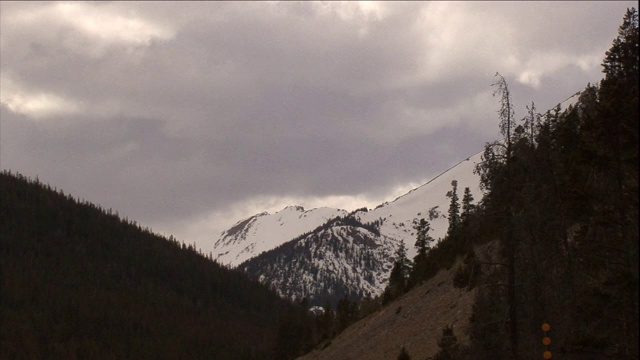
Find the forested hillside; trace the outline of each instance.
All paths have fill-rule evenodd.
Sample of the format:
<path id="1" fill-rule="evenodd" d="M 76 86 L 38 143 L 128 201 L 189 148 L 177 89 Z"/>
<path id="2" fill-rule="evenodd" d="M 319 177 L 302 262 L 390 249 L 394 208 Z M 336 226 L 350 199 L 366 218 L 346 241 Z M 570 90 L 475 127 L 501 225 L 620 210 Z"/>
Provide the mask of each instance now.
<path id="1" fill-rule="evenodd" d="M 528 114 L 520 123 L 514 119 L 510 93 L 506 82 L 500 75 L 495 86 L 501 105 L 499 116 L 503 140 L 486 146 L 483 164 L 478 167 L 486 194 L 484 217 L 500 229 L 503 263 L 486 267 L 490 274 L 481 288 L 475 306 L 472 331 L 473 353 L 488 357 L 517 359 L 556 354 L 565 359 L 638 359 L 638 12 L 632 8 L 626 14 L 617 36 L 603 61 L 604 78 L 599 85 L 590 85 L 582 92 L 578 105 L 563 113 L 536 114 L 533 103 Z M 551 326 L 549 333 L 542 330 L 543 322 Z M 550 344 L 542 345 L 545 335 L 551 340 Z"/>
<path id="2" fill-rule="evenodd" d="M 306 298 L 296 308 L 241 273 L 223 267 L 199 254 L 195 248 L 164 238 L 111 211 L 75 198 L 18 174 L 0 173 L 1 294 L 0 303 L 0 359 L 78 358 L 229 359 L 292 359 L 314 349 L 313 358 L 350 358 L 354 345 L 365 354 L 373 341 L 383 342 L 392 358 L 408 359 L 415 354 L 402 337 L 410 335 L 414 344 L 424 337 L 431 345 L 418 355 L 432 356 L 434 338 L 441 349 L 430 359 L 637 359 L 640 355 L 638 344 L 639 221 L 638 206 L 639 54 L 637 9 L 629 9 L 603 62 L 603 80 L 582 90 L 578 102 L 563 112 L 558 108 L 539 114 L 533 102 L 527 109 L 527 115 L 517 120 L 507 79 L 496 73 L 495 95 L 499 103 L 498 124 L 503 138 L 486 146 L 477 170 L 485 196 L 475 205 L 467 188 L 460 202 L 457 182 L 451 182 L 448 235 L 436 245 L 426 218 L 414 223 L 416 256 L 409 260 L 404 242 L 396 251 L 388 285 L 382 296 L 355 304 L 345 295 L 334 308 L 329 300 L 322 315 L 310 317 Z M 451 320 L 434 334 L 432 323 L 426 333 L 423 319 Z M 453 315 L 453 310 L 465 313 L 473 300 L 471 316 Z M 492 251 L 474 253 L 484 245 Z M 282 247 L 295 253 L 293 243 Z M 277 259 L 266 253 L 261 260 Z M 413 323 L 411 330 L 399 325 Z"/>
<path id="3" fill-rule="evenodd" d="M 194 248 L 159 236 L 129 220 L 119 218 L 116 213 L 76 199 L 39 182 L 4 171 L 0 176 L 0 218 L 2 283 L 0 341 L 0 359 L 98 359 L 102 358 L 173 359 L 259 359 L 282 358 L 275 353 L 279 320 L 294 312 L 291 306 L 241 272 L 229 270 L 197 253 Z"/>
<path id="4" fill-rule="evenodd" d="M 477 168 L 486 191 L 484 218 L 501 230 L 498 235 L 502 245 L 503 263 L 484 267 L 490 272 L 479 292 L 473 319 L 473 353 L 478 358 L 537 358 L 547 351 L 564 359 L 638 359 L 638 194 L 638 12 L 632 8 L 626 13 L 618 35 L 603 60 L 604 79 L 597 85 L 589 85 L 582 93 L 577 105 L 564 113 L 537 114 L 533 103 L 522 121 L 516 121 L 508 85 L 499 75 L 495 94 L 500 100 L 500 128 L 504 137 L 502 141 L 486 145 L 483 164 Z M 550 346 L 541 345 L 545 335 L 552 340 Z M 547 334 L 540 328 L 544 322 L 551 326 Z"/>
<path id="5" fill-rule="evenodd" d="M 434 247 L 429 233 L 429 222 L 423 219 L 416 229 L 418 254 L 412 261 L 406 257 L 406 250 L 398 252 L 383 299 L 384 309 L 355 324 L 326 348 L 314 351 L 309 358 L 318 359 L 345 357 L 356 347 L 359 354 L 376 357 L 369 349 L 394 349 L 398 359 L 429 356 L 433 359 L 638 359 L 638 246 L 639 242 L 638 185 L 638 132 L 640 123 L 638 113 L 638 14 L 636 9 L 628 9 L 618 34 L 603 60 L 604 79 L 597 85 L 589 84 L 580 94 L 578 102 L 563 112 L 558 108 L 539 114 L 534 104 L 527 106 L 527 116 L 517 120 L 508 83 L 501 75 L 496 74 L 495 95 L 499 102 L 499 125 L 503 139 L 486 145 L 481 163 L 476 168 L 486 195 L 479 204 L 470 208 L 464 199 L 459 203 L 454 183 L 450 192 L 449 229 L 445 238 Z M 417 324 L 413 330 L 401 329 L 388 332 L 389 325 L 398 322 L 389 312 L 396 308 L 396 315 L 407 313 L 406 322 L 450 312 L 451 306 L 425 302 L 426 295 L 444 284 L 459 288 L 461 300 L 472 290 L 476 295 L 468 324 L 444 324 L 437 334 Z M 432 355 L 416 340 L 421 337 L 431 344 L 436 338 L 440 351 Z M 497 248 L 489 257 L 476 254 L 474 249 L 488 244 Z M 452 276 L 433 285 L 431 278 L 446 271 Z"/>

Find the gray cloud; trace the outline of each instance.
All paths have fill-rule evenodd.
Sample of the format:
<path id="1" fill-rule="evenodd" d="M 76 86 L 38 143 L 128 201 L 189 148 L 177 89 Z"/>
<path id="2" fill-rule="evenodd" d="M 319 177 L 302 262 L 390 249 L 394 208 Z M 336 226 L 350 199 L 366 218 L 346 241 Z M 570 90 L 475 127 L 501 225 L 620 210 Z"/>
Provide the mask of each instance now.
<path id="1" fill-rule="evenodd" d="M 534 100 L 541 111 L 601 78 L 600 63 L 616 32 L 626 8 L 635 2 L 509 3 L 385 3 L 375 4 L 302 2 L 265 3 L 201 2 L 191 3 L 7 3 L 3 1 L 0 21 L 1 106 L 1 167 L 31 175 L 166 232 L 195 238 L 201 245 L 236 216 L 248 216 L 241 212 L 278 202 L 264 199 L 308 200 L 314 204 L 338 196 L 377 201 L 391 194 L 392 189 L 425 180 L 452 164 L 482 149 L 484 143 L 497 138 L 497 99 L 491 98 L 493 76 L 497 70 L 510 82 L 518 116 L 524 116 L 524 106 Z M 206 219 L 220 224 L 196 229 Z"/>

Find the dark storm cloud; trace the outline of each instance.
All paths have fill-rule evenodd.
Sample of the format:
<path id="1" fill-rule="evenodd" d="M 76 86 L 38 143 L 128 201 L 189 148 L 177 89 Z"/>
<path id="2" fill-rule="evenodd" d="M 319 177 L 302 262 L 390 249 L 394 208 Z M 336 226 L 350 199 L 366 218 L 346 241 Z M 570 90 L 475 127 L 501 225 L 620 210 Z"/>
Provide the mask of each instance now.
<path id="1" fill-rule="evenodd" d="M 499 71 L 510 83 L 518 117 L 524 116 L 524 106 L 534 100 L 541 111 L 600 78 L 600 63 L 630 2 L 540 3 L 356 3 L 314 2 L 76 3 L 2 3 L 0 41 L 2 110 L 0 128 L 2 168 L 39 176 L 42 180 L 159 229 L 201 242 L 247 213 L 293 200 L 345 198 L 328 206 L 363 206 L 354 200 L 383 201 L 396 188 L 423 181 L 458 161 L 481 150 L 484 143 L 497 138 L 497 100 L 491 97 L 494 72 Z M 196 228 L 206 221 L 220 224 Z"/>

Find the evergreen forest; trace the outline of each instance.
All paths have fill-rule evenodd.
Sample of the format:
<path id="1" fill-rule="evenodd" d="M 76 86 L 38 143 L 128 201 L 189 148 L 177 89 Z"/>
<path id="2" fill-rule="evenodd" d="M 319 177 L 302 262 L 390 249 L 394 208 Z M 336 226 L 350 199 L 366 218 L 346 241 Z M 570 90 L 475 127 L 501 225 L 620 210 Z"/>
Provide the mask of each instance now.
<path id="1" fill-rule="evenodd" d="M 111 211 L 73 197 L 22 175 L 3 172 L 0 176 L 0 231 L 2 235 L 0 254 L 2 282 L 0 341 L 0 359 L 269 359 L 282 358 L 277 352 L 278 323 L 298 310 L 243 273 L 225 268 L 198 253 L 194 246 L 181 244 L 172 238 L 166 239 Z"/>
<path id="2" fill-rule="evenodd" d="M 497 72 L 493 86 L 498 104 L 498 125 L 503 138 L 485 145 L 482 161 L 476 168 L 485 196 L 476 203 L 468 188 L 458 190 L 456 181 L 451 183 L 448 235 L 436 245 L 427 218 L 415 221 L 416 243 L 399 246 L 386 290 L 380 297 L 355 303 L 346 295 L 335 303 L 328 300 L 323 313 L 310 314 L 308 299 L 292 305 L 242 272 L 225 268 L 199 253 L 194 246 L 163 237 L 111 211 L 73 197 L 33 179 L 6 171 L 0 174 L 1 293 L 0 304 L 0 359 L 90 359 L 99 358 L 208 359 L 292 359 L 316 348 L 330 346 L 331 339 L 354 322 L 379 310 L 444 269 L 450 269 L 459 260 L 452 283 L 462 291 L 476 291 L 467 343 L 461 345 L 452 327 L 444 326 L 436 359 L 507 359 L 630 360 L 639 358 L 638 293 L 639 274 L 638 113 L 639 53 L 637 9 L 627 9 L 617 35 L 602 62 L 603 79 L 597 84 L 588 84 L 575 104 L 562 112 L 559 107 L 540 113 L 532 102 L 524 117 L 517 118 L 508 81 Z M 498 261 L 479 260 L 473 248 L 494 241 L 499 244 Z M 407 259 L 407 245 L 418 249 L 415 259 Z M 411 359 L 411 354 L 403 346 L 397 359 Z"/>
<path id="3" fill-rule="evenodd" d="M 482 164 L 477 169 L 481 177 L 481 184 L 488 192 L 483 201 L 483 221 L 495 224 L 502 251 L 503 264 L 485 267 L 489 274 L 479 290 L 472 321 L 472 354 L 482 354 L 481 358 L 521 359 L 536 354 L 566 359 L 638 359 L 638 349 L 638 215 L 638 69 L 639 65 L 637 9 L 628 9 L 617 36 L 602 63 L 604 77 L 598 85 L 589 85 L 582 91 L 577 104 L 564 112 L 553 111 L 537 115 L 534 103 L 528 109 L 528 115 L 516 122 L 508 85 L 501 76 L 497 76 L 496 95 L 500 100 L 499 121 L 503 140 L 486 146 Z"/>
<path id="4" fill-rule="evenodd" d="M 480 177 L 485 196 L 478 205 L 473 205 L 466 190 L 460 205 L 455 181 L 448 195 L 451 200 L 448 216 L 450 225 L 446 238 L 435 246 L 430 246 L 433 239 L 428 236 L 429 223 L 423 219 L 416 224 L 418 256 L 412 261 L 406 258 L 406 251 L 399 250 L 383 300 L 386 304 L 432 276 L 440 269 L 451 268 L 457 257 L 463 260 L 453 279 L 454 286 L 468 290 L 477 289 L 468 346 L 460 345 L 450 326 L 443 328 L 440 353 L 433 359 L 638 359 L 638 270 L 638 201 L 638 132 L 639 126 L 638 105 L 638 13 L 636 9 L 628 9 L 618 33 L 602 62 L 604 77 L 599 84 L 590 84 L 580 92 L 578 102 L 561 112 L 559 106 L 544 113 L 538 113 L 534 103 L 527 107 L 527 115 L 517 120 L 511 93 L 506 79 L 497 72 L 494 95 L 499 101 L 498 119 L 502 139 L 486 145 L 482 159 L 475 170 Z M 497 240 L 500 246 L 499 261 L 480 261 L 473 250 L 473 246 Z"/>

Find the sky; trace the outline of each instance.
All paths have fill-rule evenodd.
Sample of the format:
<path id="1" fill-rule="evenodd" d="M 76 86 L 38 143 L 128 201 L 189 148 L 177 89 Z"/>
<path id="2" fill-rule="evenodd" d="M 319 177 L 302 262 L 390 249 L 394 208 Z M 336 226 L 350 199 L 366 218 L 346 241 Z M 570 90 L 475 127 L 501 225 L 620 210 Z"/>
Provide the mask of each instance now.
<path id="1" fill-rule="evenodd" d="M 422 184 L 450 166 L 482 150 L 485 143 L 499 139 L 498 121 L 499 98 L 493 96 L 496 71 L 505 77 L 512 95 L 516 118 L 521 119 L 532 102 L 541 113 L 602 78 L 601 62 L 616 35 L 626 9 L 638 2 L 104 2 L 0 2 L 0 8 L 0 168 L 35 178 L 73 195 L 110 209 L 159 233 L 193 244 L 207 254 L 222 231 L 245 218 L 262 211 L 275 212 L 290 204 L 312 208 L 325 206 L 351 210 L 366 206 L 372 208 Z"/>

